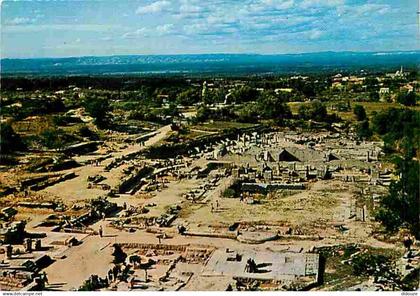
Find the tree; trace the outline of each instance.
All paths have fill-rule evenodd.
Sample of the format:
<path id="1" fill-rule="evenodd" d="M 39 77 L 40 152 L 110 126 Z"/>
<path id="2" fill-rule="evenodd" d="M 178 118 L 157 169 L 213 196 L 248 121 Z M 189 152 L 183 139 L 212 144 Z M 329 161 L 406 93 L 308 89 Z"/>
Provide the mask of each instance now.
<path id="1" fill-rule="evenodd" d="M 412 91 L 410 92 L 400 92 L 397 97 L 397 102 L 406 106 L 415 106 L 417 102 L 417 95 L 415 94 L 416 93 Z"/>
<path id="2" fill-rule="evenodd" d="M 178 94 L 176 98 L 176 102 L 181 105 L 185 106 L 189 106 L 194 104 L 200 101 L 199 89 L 190 88 Z"/>
<path id="3" fill-rule="evenodd" d="M 418 151 L 420 143 L 419 135 L 420 125 L 420 112 L 415 110 L 391 108 L 380 112 L 373 114 L 372 123 L 372 129 L 382 137 L 385 143 L 385 147 L 411 154 L 413 150 Z"/>
<path id="4" fill-rule="evenodd" d="M 419 215 L 420 203 L 419 188 L 418 184 L 420 167 L 419 162 L 415 160 L 403 159 L 397 159 L 397 172 L 400 176 L 400 180 L 391 182 L 389 193 L 383 197 L 380 202 L 380 206 L 376 212 L 375 215 L 376 220 L 383 222 L 382 223 L 388 231 L 395 231 L 402 226 L 409 228 L 414 236 L 418 239 L 420 238 L 419 226 Z"/>
<path id="5" fill-rule="evenodd" d="M 202 106 L 200 106 L 197 111 L 195 118 L 195 121 L 198 122 L 203 122 L 209 119 L 210 117 L 211 111 L 208 107 Z"/>
<path id="6" fill-rule="evenodd" d="M 276 122 L 281 124 L 285 118 L 291 118 L 291 111 L 288 105 L 284 104 L 286 103 L 278 97 L 271 93 L 265 93 L 260 97 L 258 101 L 258 105 L 260 112 L 261 116 L 266 119 L 272 119 L 276 120 Z"/>
<path id="7" fill-rule="evenodd" d="M 365 86 L 367 91 L 374 93 L 377 93 L 377 89 L 378 81 L 376 77 L 366 77 L 366 79 L 364 81 L 364 86 Z"/>
<path id="8" fill-rule="evenodd" d="M 243 86 L 243 87 L 236 89 L 231 92 L 231 98 L 234 102 L 239 103 L 252 101 L 256 101 L 259 96 L 259 92 L 254 88 L 252 88 L 248 86 Z"/>
<path id="9" fill-rule="evenodd" d="M 162 109 L 162 113 L 164 116 L 168 116 L 175 117 L 180 116 L 180 114 L 177 107 L 174 103 L 170 102 L 168 108 Z"/>
<path id="10" fill-rule="evenodd" d="M 259 116 L 258 104 L 254 102 L 250 102 L 243 104 L 237 111 L 238 121 L 243 122 L 248 122 L 253 123 L 258 121 L 260 114 Z"/>
<path id="11" fill-rule="evenodd" d="M 299 106 L 298 110 L 298 114 L 301 119 L 310 119 L 310 117 L 311 115 L 309 106 L 307 104 L 303 104 Z"/>
<path id="12" fill-rule="evenodd" d="M 63 147 L 65 140 L 64 142 L 63 136 L 63 132 L 57 129 L 47 129 L 41 133 L 41 140 L 42 144 L 48 148 L 53 149 L 57 149 Z"/>
<path id="13" fill-rule="evenodd" d="M 409 72 L 406 78 L 408 81 L 412 81 L 418 79 L 418 76 L 419 74 L 417 70 L 413 70 Z"/>
<path id="14" fill-rule="evenodd" d="M 312 83 L 310 84 L 305 84 L 302 88 L 301 90 L 304 95 L 308 98 L 312 98 L 315 97 L 316 94 L 314 85 Z"/>
<path id="15" fill-rule="evenodd" d="M 23 150 L 25 149 L 25 146 L 22 141 L 19 135 L 15 133 L 11 125 L 6 123 L 2 123 L 0 129 L 0 154 L 5 154 L 16 151 Z"/>
<path id="16" fill-rule="evenodd" d="M 308 120 L 311 119 L 317 121 L 326 121 L 328 116 L 327 111 L 325 105 L 318 100 L 315 100 L 311 102 L 311 103 L 303 105 L 300 106 L 298 111 L 299 115 L 302 119 Z"/>
<path id="17" fill-rule="evenodd" d="M 359 105 L 355 105 L 354 109 L 353 110 L 354 114 L 356 115 L 357 121 L 365 121 L 367 117 L 366 112 L 363 106 Z"/>
<path id="18" fill-rule="evenodd" d="M 224 102 L 226 93 L 225 93 L 224 89 L 221 88 L 213 90 L 214 89 L 207 89 L 205 93 L 202 98 L 202 101 L 206 104 L 211 104 Z"/>
<path id="19" fill-rule="evenodd" d="M 371 137 L 373 133 L 372 134 L 372 130 L 369 127 L 369 122 L 368 120 L 364 120 L 357 125 L 356 132 L 358 137 L 362 139 L 367 139 Z"/>
<path id="20" fill-rule="evenodd" d="M 92 98 L 85 99 L 83 104 L 85 108 L 86 111 L 95 119 L 95 123 L 96 123 L 98 127 L 104 127 L 108 124 L 109 118 L 108 119 L 108 114 L 110 110 L 110 107 L 108 99 L 104 98 L 96 97 L 90 97 Z"/>
<path id="21" fill-rule="evenodd" d="M 381 272 L 384 272 L 383 267 L 390 267 L 390 262 L 389 258 L 383 255 L 378 254 L 364 253 L 360 253 L 353 257 L 351 264 L 353 268 L 353 274 L 358 276 L 363 275 L 375 275 Z"/>
<path id="22" fill-rule="evenodd" d="M 98 140 L 99 138 L 97 134 L 86 126 L 83 126 L 79 128 L 78 132 L 80 136 L 88 138 L 92 140 Z"/>
<path id="23" fill-rule="evenodd" d="M 376 91 L 372 91 L 370 92 L 369 93 L 369 97 L 370 101 L 377 102 L 380 100 L 380 97 L 378 92 Z"/>
<path id="24" fill-rule="evenodd" d="M 125 260 L 127 256 L 127 254 L 123 251 L 121 246 L 117 244 L 113 244 L 114 250 L 112 254 L 114 257 L 113 263 L 115 264 L 119 264 L 125 262 Z"/>

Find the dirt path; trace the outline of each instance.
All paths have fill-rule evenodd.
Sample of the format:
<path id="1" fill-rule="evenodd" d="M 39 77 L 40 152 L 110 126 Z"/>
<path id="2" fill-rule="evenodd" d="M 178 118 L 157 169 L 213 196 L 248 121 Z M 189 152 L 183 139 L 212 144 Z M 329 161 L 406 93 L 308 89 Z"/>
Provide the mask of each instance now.
<path id="1" fill-rule="evenodd" d="M 100 238 L 97 236 L 90 236 L 83 240 L 82 244 L 78 246 L 74 246 L 65 253 L 66 259 L 61 259 L 45 269 L 50 284 L 58 287 L 58 289 L 68 291 L 71 289 L 77 289 L 91 274 L 96 274 L 103 278 L 112 266 L 112 253 L 113 249 L 111 246 L 114 242 L 115 238 L 110 236 Z"/>
<path id="2" fill-rule="evenodd" d="M 98 189 L 87 189 L 88 184 L 87 179 L 88 176 L 100 174 L 107 178 L 104 182 L 112 187 L 118 184 L 123 174 L 122 171 L 125 166 L 123 165 L 108 172 L 103 171 L 104 166 L 110 163 L 116 158 L 135 152 L 143 150 L 148 147 L 155 145 L 160 141 L 166 138 L 171 129 L 170 125 L 166 125 L 159 129 L 157 134 L 146 141 L 143 146 L 139 144 L 131 145 L 120 151 L 113 153 L 111 157 L 103 161 L 100 166 L 88 165 L 72 170 L 76 173 L 77 177 L 57 184 L 40 191 L 40 193 L 49 194 L 62 198 L 64 202 L 71 202 L 94 198 L 103 195 L 105 191 Z"/>
<path id="3" fill-rule="evenodd" d="M 211 131 L 196 129 L 190 129 L 190 131 L 198 132 L 199 133 L 214 134 L 218 134 L 218 132 L 216 131 Z"/>

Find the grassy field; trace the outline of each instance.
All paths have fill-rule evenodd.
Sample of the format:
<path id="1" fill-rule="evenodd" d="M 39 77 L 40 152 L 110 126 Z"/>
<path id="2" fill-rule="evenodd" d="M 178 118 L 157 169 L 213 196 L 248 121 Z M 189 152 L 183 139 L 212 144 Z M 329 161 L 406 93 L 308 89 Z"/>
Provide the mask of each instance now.
<path id="1" fill-rule="evenodd" d="M 238 128 L 246 128 L 254 126 L 254 124 L 232 122 L 216 121 L 214 122 L 209 122 L 191 126 L 183 132 L 179 134 L 173 131 L 172 135 L 177 137 L 177 141 L 185 141 L 198 139 L 198 138 L 212 135 L 217 134 L 227 129 Z M 167 140 L 171 141 L 171 136 Z"/>
<path id="2" fill-rule="evenodd" d="M 380 102 L 351 102 L 351 108 L 353 109 L 355 105 L 362 105 L 365 109 L 368 116 L 371 117 L 373 112 L 379 112 L 391 108 L 405 108 L 404 106 L 398 103 Z M 352 121 L 356 119 L 352 111 L 345 112 L 335 111 L 331 110 L 331 107 L 338 104 L 338 102 L 327 102 L 326 105 L 329 113 L 336 113 L 343 119 Z M 288 104 L 291 110 L 294 115 L 298 114 L 299 107 L 302 105 L 309 104 L 308 102 L 289 102 Z M 420 111 L 420 105 L 412 107 L 408 107 L 415 110 Z"/>
<path id="3" fill-rule="evenodd" d="M 22 136 L 25 136 L 38 135 L 43 131 L 54 127 L 53 121 L 51 116 L 33 116 L 31 117 L 30 117 L 25 120 L 16 121 L 12 123 L 12 128 L 13 126 L 14 131 Z"/>
<path id="4" fill-rule="evenodd" d="M 200 132 L 195 130 L 193 131 L 189 130 L 187 134 L 181 136 L 186 140 L 192 140 L 196 139 L 200 137 L 209 135 L 208 133 L 204 132 Z"/>
<path id="5" fill-rule="evenodd" d="M 248 128 L 254 126 L 255 126 L 255 124 L 249 123 L 241 123 L 232 121 L 226 122 L 228 121 L 215 121 L 213 122 L 209 122 L 192 126 L 191 125 L 191 129 L 201 130 L 205 131 L 216 132 L 227 129 L 238 128 L 236 129 L 244 128 Z"/>
<path id="6" fill-rule="evenodd" d="M 369 279 L 367 275 L 357 275 L 353 274 L 353 269 L 351 265 L 347 264 L 343 264 L 343 260 L 349 259 L 351 254 L 353 254 L 356 250 L 351 251 L 351 249 L 343 248 L 341 251 L 333 254 L 328 254 L 326 260 L 325 272 L 324 277 L 324 284 L 320 288 L 320 290 L 331 290 L 336 291 L 345 290 L 357 284 L 359 284 Z M 383 249 L 367 247 L 362 247 L 365 249 L 374 254 L 383 255 L 392 258 L 392 260 L 395 260 L 403 254 L 398 251 L 390 249 Z"/>

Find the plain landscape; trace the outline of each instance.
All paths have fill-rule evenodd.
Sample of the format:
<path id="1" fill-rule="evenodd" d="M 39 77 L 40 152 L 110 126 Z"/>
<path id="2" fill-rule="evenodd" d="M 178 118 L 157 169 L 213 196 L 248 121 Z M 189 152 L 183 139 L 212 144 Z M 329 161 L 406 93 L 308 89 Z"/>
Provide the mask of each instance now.
<path id="1" fill-rule="evenodd" d="M 3 0 L 0 9 L 0 293 L 12 295 L 67 292 L 161 293 L 252 291 L 321 293 L 336 292 L 396 292 L 402 295 L 416 294 L 420 287 L 420 187 L 420 101 L 418 1 L 406 0 L 189 0 L 23 1 Z"/>
<path id="2" fill-rule="evenodd" d="M 418 286 L 419 254 L 415 239 L 418 235 L 418 150 L 419 136 L 418 75 L 415 69 L 387 65 L 389 71 L 347 70 L 340 72 L 284 75 L 264 74 L 233 77 L 136 76 L 127 73 L 123 76 L 46 76 L 44 71 L 25 76 L 2 76 L 1 193 L 2 244 L 0 285 L 3 290 L 142 290 L 153 291 L 173 290 L 413 290 Z M 33 60 L 39 66 L 46 62 Z"/>

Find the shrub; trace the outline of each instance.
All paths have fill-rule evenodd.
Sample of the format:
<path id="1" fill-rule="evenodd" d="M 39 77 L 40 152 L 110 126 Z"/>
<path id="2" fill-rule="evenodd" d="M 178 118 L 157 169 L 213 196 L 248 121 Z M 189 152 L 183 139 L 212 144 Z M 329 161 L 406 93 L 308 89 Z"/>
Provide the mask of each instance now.
<path id="1" fill-rule="evenodd" d="M 88 138 L 92 140 L 96 140 L 98 139 L 98 135 L 86 126 L 83 126 L 79 128 L 78 133 L 80 136 Z"/>
<path id="2" fill-rule="evenodd" d="M 354 114 L 356 115 L 357 121 L 362 121 L 366 120 L 367 117 L 366 112 L 363 106 L 359 105 L 356 105 L 353 110 Z"/>
<path id="3" fill-rule="evenodd" d="M 228 189 L 224 190 L 223 195 L 223 197 L 228 198 L 232 198 L 234 197 L 236 193 L 235 190 L 234 190 L 230 188 L 226 188 Z"/>
<path id="4" fill-rule="evenodd" d="M 10 125 L 6 123 L 2 123 L 0 129 L 0 154 L 7 153 L 26 149 L 19 135 L 15 133 L 11 125 Z"/>
<path id="5" fill-rule="evenodd" d="M 378 254 L 365 253 L 355 256 L 352 260 L 353 274 L 358 276 L 363 275 L 376 275 L 380 272 L 389 267 L 389 258 Z"/>

